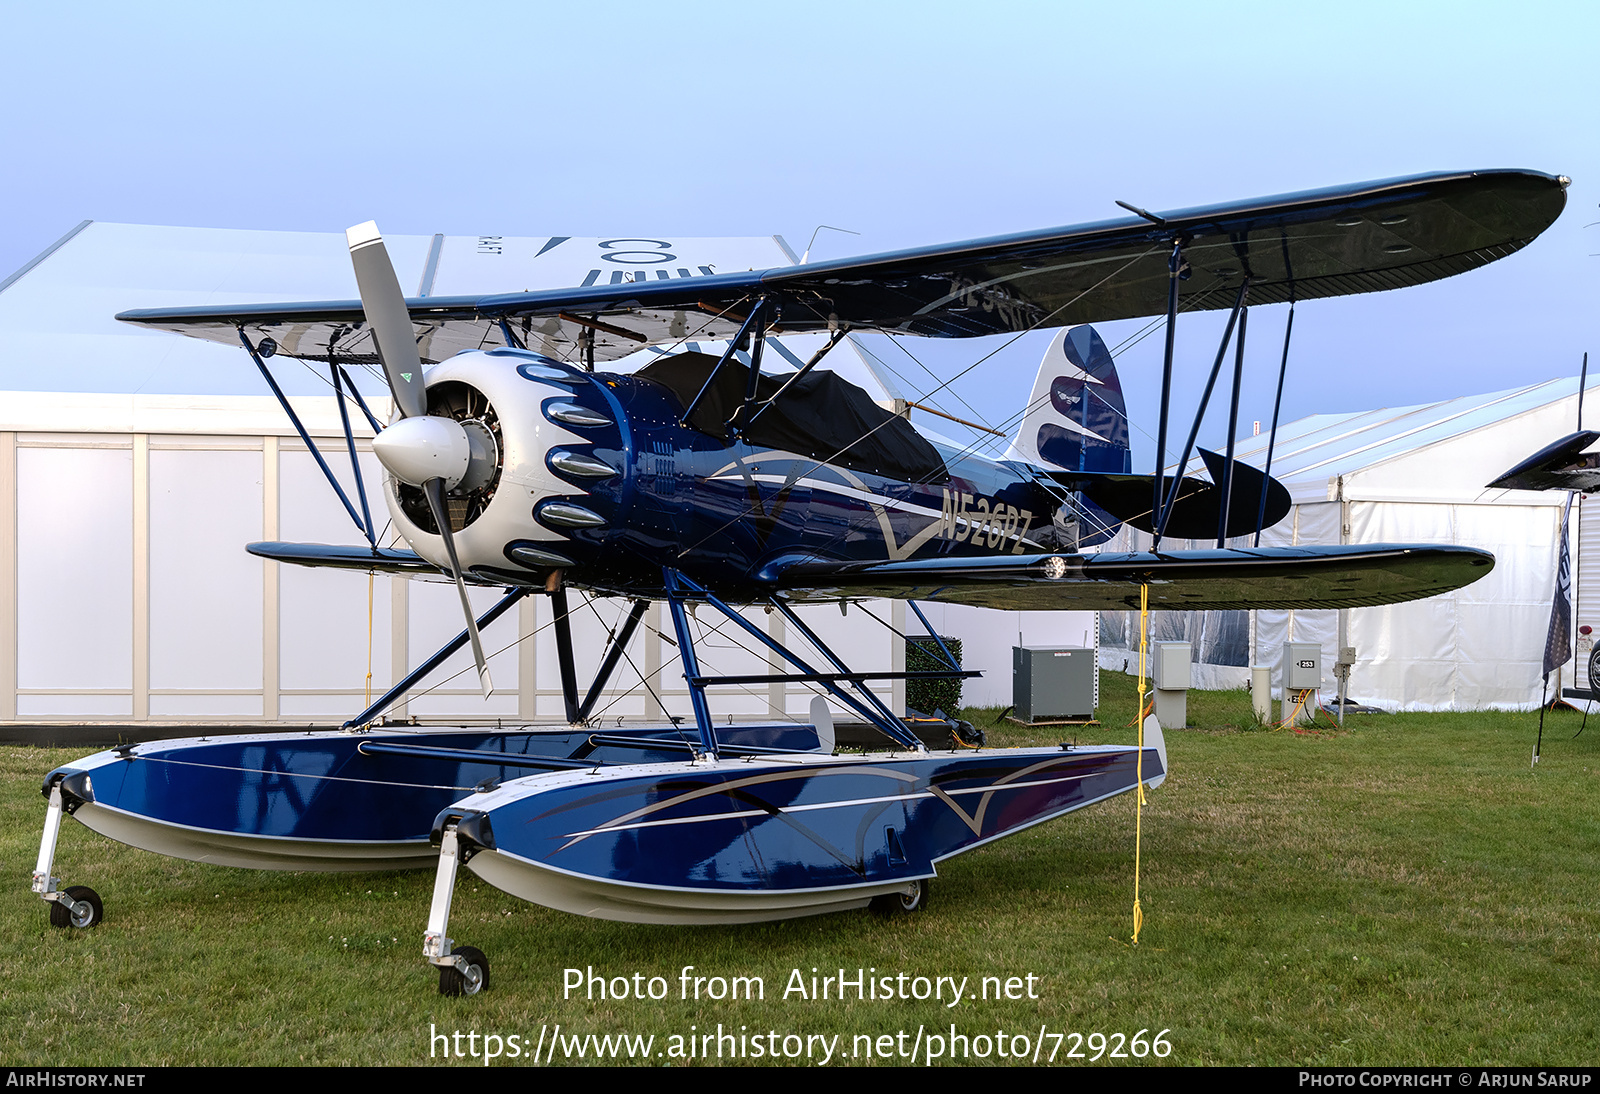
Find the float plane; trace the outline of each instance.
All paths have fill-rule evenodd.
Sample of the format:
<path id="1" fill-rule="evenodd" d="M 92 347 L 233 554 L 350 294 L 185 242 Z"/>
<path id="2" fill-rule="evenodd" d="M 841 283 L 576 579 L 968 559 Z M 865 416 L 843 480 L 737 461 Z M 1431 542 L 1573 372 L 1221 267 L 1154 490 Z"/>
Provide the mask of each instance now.
<path id="1" fill-rule="evenodd" d="M 1157 214 L 1134 207 L 1121 219 L 835 261 L 685 278 L 639 274 L 615 283 L 483 296 L 404 298 L 375 224 L 348 230 L 359 300 L 134 310 L 117 317 L 132 324 L 241 346 L 285 404 L 268 362 L 281 355 L 326 367 L 341 401 L 366 414 L 388 511 L 407 548 L 380 546 L 367 503 L 340 495 L 365 541 L 351 546 L 258 542 L 249 551 L 277 562 L 452 580 L 461 592 L 462 634 L 340 732 L 235 736 L 129 745 L 62 766 L 46 777 L 47 819 L 33 884 L 59 926 L 91 926 L 103 912 L 98 894 L 52 877 L 61 817 L 160 854 L 251 868 L 360 870 L 434 866 L 438 876 L 423 947 L 446 993 L 477 992 L 488 985 L 487 957 L 448 938 L 450 899 L 460 865 L 515 896 L 580 914 L 643 922 L 748 922 L 862 907 L 915 911 L 940 860 L 1167 776 L 1165 748 L 1152 718 L 1137 746 L 988 748 L 944 718 L 936 738 L 872 692 L 871 681 L 918 674 L 852 672 L 794 612 L 796 602 L 884 597 L 1018 609 L 1332 609 L 1403 602 L 1459 588 L 1490 572 L 1493 556 L 1470 547 L 1403 544 L 1253 548 L 1226 546 L 1284 515 L 1284 488 L 1226 454 L 1206 454 L 1212 481 L 1185 476 L 1200 415 L 1174 473 L 1165 473 L 1174 337 L 1179 312 L 1231 310 L 1212 380 L 1245 307 L 1408 287 L 1470 271 L 1525 247 L 1562 212 L 1568 179 L 1524 170 L 1428 175 Z M 937 441 L 818 364 L 851 331 L 947 339 L 1017 333 L 1064 327 L 1006 456 L 992 460 Z M 470 644 L 485 694 L 492 688 L 477 630 L 529 594 L 552 598 L 568 725 L 556 729 L 395 731 L 376 724 L 381 711 L 453 651 Z M 1088 393 L 1103 396 L 1111 357 L 1087 322 L 1167 316 L 1157 467 L 1139 475 Z M 694 713 L 690 725 L 599 731 L 590 721 L 595 701 L 653 600 L 667 604 Z M 802 681 L 881 732 L 885 750 L 837 754 L 828 702 L 814 700 L 810 724 L 716 725 L 711 710 L 715 687 Z M 698 664 L 690 610 L 723 618 L 794 671 L 753 677 L 709 675 Z M 566 616 L 568 588 L 631 602 L 586 690 L 580 687 Z M 825 334 L 824 347 L 795 371 L 763 372 L 765 339 L 788 333 Z M 369 412 L 347 369 L 380 366 L 395 408 L 387 424 Z M 1153 550 L 1126 554 L 1088 550 L 1124 521 L 1153 534 Z M 790 642 L 776 642 L 737 610 L 752 604 L 783 614 Z M 501 587 L 505 598 L 475 620 L 466 585 Z M 602 367 L 645 346 L 667 351 L 627 375 Z M 1166 551 L 1161 539 L 1214 537 L 1215 549 Z M 727 343 L 721 354 L 682 351 L 688 340 Z"/>

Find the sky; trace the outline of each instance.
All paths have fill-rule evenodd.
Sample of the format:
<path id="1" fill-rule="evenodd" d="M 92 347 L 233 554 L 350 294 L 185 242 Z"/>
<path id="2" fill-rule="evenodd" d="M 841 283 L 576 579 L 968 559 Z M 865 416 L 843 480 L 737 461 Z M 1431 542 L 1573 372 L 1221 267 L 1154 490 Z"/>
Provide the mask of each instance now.
<path id="1" fill-rule="evenodd" d="M 861 233 L 820 232 L 812 258 L 832 258 L 1120 216 L 1116 198 L 1158 211 L 1439 170 L 1526 167 L 1572 177 L 1566 213 L 1523 253 L 1461 277 L 1402 291 L 1307 303 L 1297 310 L 1283 417 L 1408 405 L 1576 374 L 1584 351 L 1596 350 L 1594 308 L 1600 273 L 1600 109 L 1593 71 L 1600 5 L 1573 3 L 1118 4 L 818 2 L 796 5 L 710 3 L 276 3 L 9 5 L 1 85 L 5 165 L 0 171 L 0 276 L 19 267 L 81 220 L 326 232 L 374 218 L 390 233 L 609 236 L 783 235 L 799 251 L 821 223 Z M 937 402 L 952 413 L 1003 424 L 1026 400 L 1048 332 L 1013 339 L 907 340 L 878 348 L 915 394 L 962 373 Z M 1136 320 L 1101 327 L 1118 356 L 1133 425 L 1136 468 L 1151 462 L 1162 342 Z M 1286 308 L 1252 311 L 1241 428 L 1270 417 Z M 1225 318 L 1215 312 L 1180 321 L 1174 419 L 1188 423 Z M 1227 406 L 1211 409 L 1201 440 L 1222 444 Z"/>

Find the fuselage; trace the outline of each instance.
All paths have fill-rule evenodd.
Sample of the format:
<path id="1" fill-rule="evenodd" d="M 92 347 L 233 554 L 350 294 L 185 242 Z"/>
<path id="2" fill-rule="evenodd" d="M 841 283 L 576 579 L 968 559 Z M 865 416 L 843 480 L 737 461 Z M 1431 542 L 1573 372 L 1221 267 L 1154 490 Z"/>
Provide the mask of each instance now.
<path id="1" fill-rule="evenodd" d="M 460 354 L 429 371 L 429 393 L 451 383 L 468 385 L 484 396 L 497 437 L 499 465 L 485 501 L 480 492 L 461 507 L 475 513 L 455 534 L 464 567 L 484 578 L 541 584 L 558 568 L 567 582 L 612 593 L 646 595 L 661 591 L 664 569 L 674 569 L 729 596 L 761 596 L 775 589 L 784 566 L 799 561 L 872 561 L 1049 551 L 1052 514 L 1058 502 L 1025 465 L 986 459 L 935 442 L 943 470 L 909 481 L 888 470 L 750 443 L 735 432 L 724 439 L 683 424 L 682 401 L 663 384 L 631 375 L 586 373 L 523 350 Z M 419 554 L 442 565 L 442 540 L 417 520 L 391 479 L 386 492 L 398 526 Z"/>

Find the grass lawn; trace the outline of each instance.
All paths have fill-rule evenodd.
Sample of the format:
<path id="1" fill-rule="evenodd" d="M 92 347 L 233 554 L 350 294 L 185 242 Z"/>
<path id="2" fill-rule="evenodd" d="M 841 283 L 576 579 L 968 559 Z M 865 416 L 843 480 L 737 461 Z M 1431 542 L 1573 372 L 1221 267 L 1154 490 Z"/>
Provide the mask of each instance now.
<path id="1" fill-rule="evenodd" d="M 435 1033 L 500 1037 L 506 1065 L 523 1064 L 542 1033 L 655 1035 L 655 1063 L 671 1062 L 672 1038 L 711 1033 L 837 1038 L 830 1065 L 861 1065 L 922 1035 L 966 1036 L 969 1064 L 1044 1038 L 1040 1060 L 1095 1051 L 1093 1034 L 1165 1033 L 1173 1064 L 1593 1064 L 1600 1052 L 1600 724 L 1575 739 L 1580 717 L 1567 711 L 1546 717 L 1543 762 L 1529 770 L 1537 714 L 1350 716 L 1345 731 L 1271 732 L 1254 727 L 1245 692 L 1190 693 L 1191 729 L 1167 734 L 1173 774 L 1144 811 L 1141 944 L 1131 946 L 1134 804 L 1127 795 L 942 864 L 926 912 L 887 920 L 861 912 L 734 928 L 653 927 L 587 920 L 524 904 L 462 872 L 450 934 L 488 953 L 494 986 L 479 997 L 443 999 L 419 953 L 433 874 L 328 875 L 245 872 L 166 859 L 118 845 L 67 822 L 55 872 L 101 892 L 107 919 L 90 932 L 50 929 L 44 905 L 26 889 L 44 813 L 40 777 L 74 752 L 0 745 L 0 805 L 13 882 L 0 901 L 10 945 L 0 963 L 0 1061 L 10 1065 L 445 1063 Z M 880 977 L 953 977 L 976 996 L 984 977 L 1034 979 L 1034 998 L 941 1001 L 784 998 L 796 969 L 805 981 L 844 970 Z M 563 998 L 563 969 L 592 967 L 607 977 L 662 977 L 665 1000 Z M 1083 743 L 1131 741 L 1135 683 L 1121 674 L 1102 673 L 1102 726 L 1075 733 Z M 681 968 L 703 977 L 762 977 L 765 1000 L 680 999 Z M 1001 726 L 989 729 L 992 744 L 1054 743 L 1074 732 Z M 985 726 L 998 711 L 963 712 Z"/>

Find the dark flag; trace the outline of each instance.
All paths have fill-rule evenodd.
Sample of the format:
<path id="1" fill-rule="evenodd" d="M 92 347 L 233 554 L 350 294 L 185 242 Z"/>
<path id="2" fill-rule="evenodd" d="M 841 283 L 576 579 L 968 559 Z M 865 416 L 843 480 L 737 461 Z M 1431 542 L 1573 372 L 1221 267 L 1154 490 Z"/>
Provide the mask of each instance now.
<path id="1" fill-rule="evenodd" d="M 1542 666 L 1544 684 L 1541 695 L 1539 731 L 1532 757 L 1532 763 L 1537 764 L 1540 756 L 1545 705 L 1549 674 L 1570 660 L 1572 643 L 1571 567 L 1568 543 L 1568 520 L 1575 494 L 1569 491 L 1563 512 L 1559 545 L 1556 583 Z"/>
<path id="2" fill-rule="evenodd" d="M 1571 567 L 1568 543 L 1568 520 L 1574 495 L 1569 493 L 1564 510 L 1559 546 L 1557 576 L 1551 615 L 1541 672 L 1546 676 L 1572 659 L 1572 638 Z"/>

